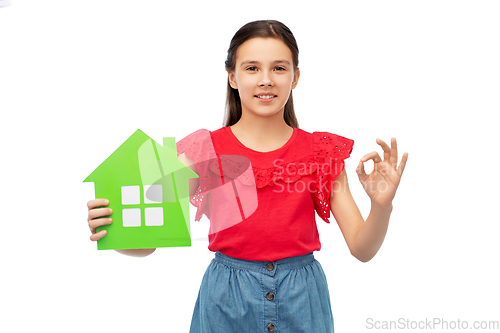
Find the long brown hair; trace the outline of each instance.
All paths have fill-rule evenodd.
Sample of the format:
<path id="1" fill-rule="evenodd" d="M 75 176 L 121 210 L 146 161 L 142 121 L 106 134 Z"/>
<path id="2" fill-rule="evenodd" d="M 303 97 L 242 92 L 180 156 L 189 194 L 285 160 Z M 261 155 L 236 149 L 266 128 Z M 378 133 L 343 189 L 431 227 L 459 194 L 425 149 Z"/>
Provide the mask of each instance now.
<path id="1" fill-rule="evenodd" d="M 236 52 L 239 46 L 249 39 L 258 37 L 267 38 L 277 38 L 284 42 L 291 50 L 294 70 L 295 73 L 298 69 L 298 56 L 299 50 L 295 39 L 289 28 L 279 21 L 271 20 L 260 20 L 248 23 L 241 27 L 232 38 L 225 63 L 226 71 L 230 72 L 234 72 L 236 63 Z M 242 110 L 241 103 L 238 91 L 230 86 L 228 77 L 225 115 L 224 116 L 223 127 L 234 125 L 241 118 Z M 298 122 L 295 115 L 293 103 L 292 92 L 290 94 L 284 108 L 284 119 L 287 125 L 298 129 Z"/>

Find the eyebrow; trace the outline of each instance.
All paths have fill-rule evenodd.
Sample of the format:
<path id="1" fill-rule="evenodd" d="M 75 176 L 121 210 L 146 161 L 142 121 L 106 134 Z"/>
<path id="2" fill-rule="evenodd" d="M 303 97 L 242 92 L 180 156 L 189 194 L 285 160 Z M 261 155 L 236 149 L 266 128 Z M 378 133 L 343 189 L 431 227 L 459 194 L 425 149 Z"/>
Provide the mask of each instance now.
<path id="1" fill-rule="evenodd" d="M 246 60 L 241 63 L 241 67 L 242 66 L 249 64 L 260 64 L 260 62 L 258 61 L 250 60 Z M 273 64 L 284 63 L 288 65 L 290 65 L 290 62 L 287 60 L 283 59 L 281 60 L 276 60 L 272 62 Z"/>

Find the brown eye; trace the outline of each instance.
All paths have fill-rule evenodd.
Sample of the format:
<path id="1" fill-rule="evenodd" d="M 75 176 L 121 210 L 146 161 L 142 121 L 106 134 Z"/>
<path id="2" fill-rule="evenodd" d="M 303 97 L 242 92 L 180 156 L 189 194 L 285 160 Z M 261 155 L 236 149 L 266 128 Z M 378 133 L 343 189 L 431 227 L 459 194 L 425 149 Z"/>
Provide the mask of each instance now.
<path id="1" fill-rule="evenodd" d="M 250 71 L 255 71 L 256 69 L 256 67 L 255 66 L 251 66 L 246 69 Z"/>
<path id="2" fill-rule="evenodd" d="M 280 71 L 285 71 L 285 68 L 280 66 L 276 66 L 278 67 L 275 67 L 275 70 Z"/>

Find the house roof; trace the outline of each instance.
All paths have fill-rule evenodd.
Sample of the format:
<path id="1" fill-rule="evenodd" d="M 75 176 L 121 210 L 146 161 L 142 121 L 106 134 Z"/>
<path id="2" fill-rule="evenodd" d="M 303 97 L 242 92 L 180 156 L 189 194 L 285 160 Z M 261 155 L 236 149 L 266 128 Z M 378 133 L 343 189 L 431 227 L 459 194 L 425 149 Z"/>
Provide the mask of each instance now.
<path id="1" fill-rule="evenodd" d="M 198 175 L 177 159 L 177 154 L 175 138 L 171 137 L 163 138 L 163 146 L 158 144 L 142 131 L 139 128 L 87 177 L 83 182 L 94 182 L 105 181 L 110 177 L 123 183 L 141 184 L 152 184 L 165 175 L 175 172 L 177 177 L 194 178 L 198 178 Z"/>

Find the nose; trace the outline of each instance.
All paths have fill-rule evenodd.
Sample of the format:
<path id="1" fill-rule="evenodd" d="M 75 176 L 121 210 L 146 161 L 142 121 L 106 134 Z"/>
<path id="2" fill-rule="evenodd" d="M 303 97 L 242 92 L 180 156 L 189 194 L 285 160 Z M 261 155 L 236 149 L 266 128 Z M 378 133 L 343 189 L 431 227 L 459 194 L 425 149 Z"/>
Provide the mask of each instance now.
<path id="1" fill-rule="evenodd" d="M 274 86 L 274 83 L 271 78 L 269 72 L 263 72 L 261 79 L 258 84 L 259 84 L 260 87 L 273 86 Z"/>

